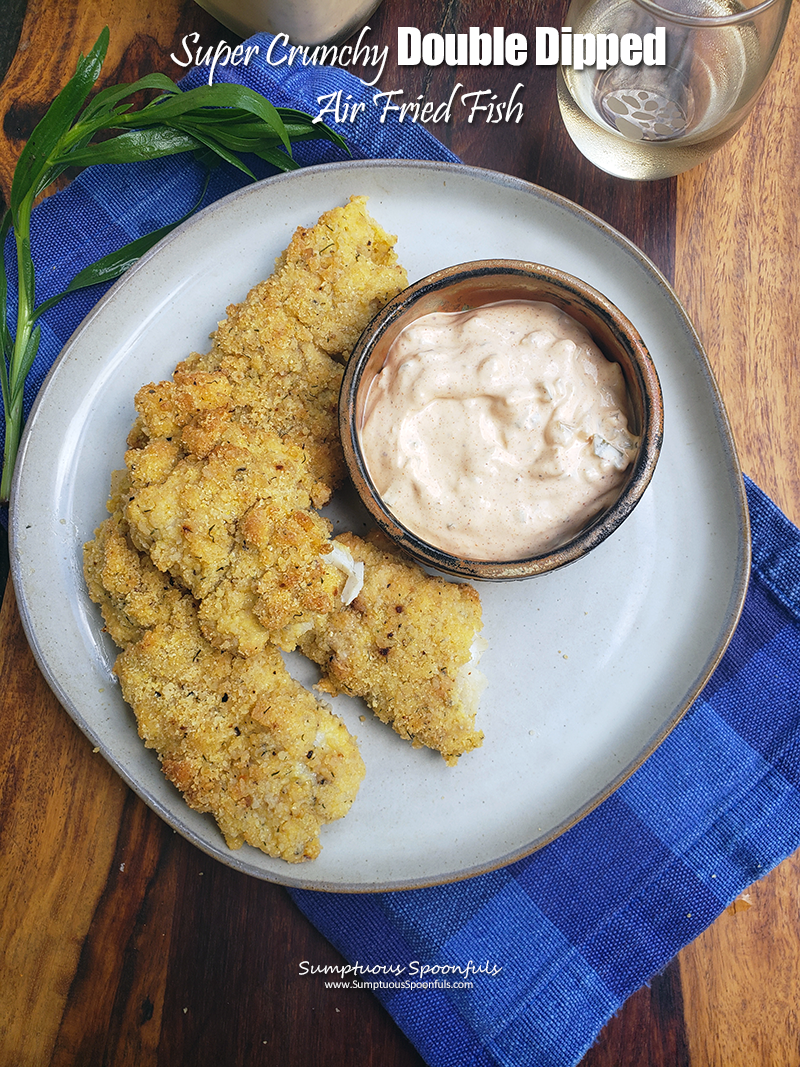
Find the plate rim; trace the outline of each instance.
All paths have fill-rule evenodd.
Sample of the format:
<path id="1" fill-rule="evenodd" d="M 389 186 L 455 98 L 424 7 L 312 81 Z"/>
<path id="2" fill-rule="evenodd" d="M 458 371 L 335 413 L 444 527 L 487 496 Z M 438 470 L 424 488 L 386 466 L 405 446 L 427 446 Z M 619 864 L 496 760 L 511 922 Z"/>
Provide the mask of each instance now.
<path id="1" fill-rule="evenodd" d="M 743 474 L 730 422 L 711 364 L 695 326 L 666 276 L 634 242 L 600 217 L 558 193 L 513 175 L 461 163 L 398 159 L 368 159 L 319 164 L 272 176 L 244 186 L 209 204 L 156 244 L 113 284 L 82 319 L 63 346 L 44 379 L 31 408 L 21 440 L 10 493 L 8 534 L 11 576 L 23 629 L 37 665 L 65 711 L 124 781 L 164 821 L 207 855 L 245 874 L 289 888 L 346 893 L 372 893 L 423 888 L 457 882 L 494 871 L 528 857 L 574 827 L 622 786 L 653 754 L 685 716 L 713 674 L 733 637 L 744 607 L 751 571 L 750 519 Z M 226 210 L 231 203 L 254 194 L 255 190 L 329 172 L 359 171 L 366 169 L 455 173 L 536 197 L 579 217 L 619 246 L 665 293 L 691 343 L 694 359 L 705 378 L 737 515 L 738 554 L 736 579 L 724 615 L 726 622 L 694 685 L 635 758 L 573 813 L 532 842 L 492 860 L 436 876 L 374 882 L 357 881 L 346 883 L 304 878 L 300 872 L 305 865 L 287 865 L 287 875 L 259 869 L 231 850 L 229 855 L 211 846 L 183 823 L 124 768 L 93 731 L 52 670 L 40 646 L 22 572 L 18 498 L 38 413 L 47 401 L 54 377 L 90 326 L 160 251 L 208 216 Z"/>

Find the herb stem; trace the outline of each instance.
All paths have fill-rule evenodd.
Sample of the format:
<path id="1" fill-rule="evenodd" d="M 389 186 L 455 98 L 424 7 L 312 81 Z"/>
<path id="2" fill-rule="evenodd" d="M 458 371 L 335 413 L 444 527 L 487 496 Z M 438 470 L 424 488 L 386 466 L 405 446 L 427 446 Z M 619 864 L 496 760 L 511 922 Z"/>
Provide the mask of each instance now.
<path id="1" fill-rule="evenodd" d="M 33 328 L 32 316 L 35 294 L 30 288 L 33 280 L 26 263 L 26 249 L 30 249 L 30 204 L 24 201 L 18 214 L 14 231 L 17 255 L 18 291 L 17 326 L 8 369 L 8 390 L 4 391 L 5 435 L 2 478 L 0 482 L 0 501 L 4 502 L 8 500 L 14 468 L 19 447 L 23 421 L 24 381 L 25 375 L 20 371 L 24 367 L 25 355 L 31 344 Z"/>
<path id="2" fill-rule="evenodd" d="M 14 431 L 18 425 L 21 429 L 23 418 L 23 393 L 19 392 L 8 402 L 4 402 L 4 412 L 6 428 L 4 447 L 2 479 L 0 481 L 0 501 L 7 502 L 9 498 L 12 478 L 20 443 L 21 434 Z"/>

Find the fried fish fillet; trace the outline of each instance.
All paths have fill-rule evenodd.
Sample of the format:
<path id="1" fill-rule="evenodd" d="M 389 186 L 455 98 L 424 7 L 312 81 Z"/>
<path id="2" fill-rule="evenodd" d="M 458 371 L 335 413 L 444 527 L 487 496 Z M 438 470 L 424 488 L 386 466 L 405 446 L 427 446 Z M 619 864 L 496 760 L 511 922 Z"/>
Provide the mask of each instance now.
<path id="1" fill-rule="evenodd" d="M 229 848 L 235 849 L 245 842 L 291 863 L 314 858 L 320 853 L 320 826 L 344 816 L 349 810 L 364 775 L 364 766 L 355 741 L 342 721 L 288 674 L 279 651 L 272 645 L 248 659 L 220 651 L 203 639 L 189 597 L 184 598 L 168 624 L 160 623 L 120 654 L 115 668 L 123 696 L 133 706 L 144 743 L 157 751 L 165 774 L 183 794 L 190 807 L 214 816 Z"/>
<path id="2" fill-rule="evenodd" d="M 133 709 L 144 744 L 156 750 L 166 776 L 181 791 L 190 807 L 213 815 L 230 849 L 247 842 L 272 856 L 294 863 L 319 855 L 321 826 L 348 813 L 364 775 L 364 765 L 355 741 L 340 718 L 291 677 L 277 648 L 270 646 L 248 659 L 219 650 L 201 635 L 195 599 L 133 546 L 119 504 L 126 492 L 125 477 L 118 477 L 109 507 L 112 513 L 84 549 L 84 570 L 90 595 L 101 607 L 108 632 L 123 650 L 114 665 L 123 696 Z"/>
<path id="3" fill-rule="evenodd" d="M 459 756 L 481 745 L 484 734 L 475 728 L 476 707 L 485 680 L 475 666 L 480 650 L 481 608 L 478 594 L 471 586 L 431 576 L 393 549 L 387 539 L 376 531 L 365 540 L 348 533 L 336 538 L 364 568 L 364 586 L 349 606 L 341 606 L 300 638 L 300 649 L 324 670 L 319 688 L 332 694 L 345 693 L 363 698 L 377 716 L 416 747 L 426 746 L 439 751 L 450 766 L 455 764 Z"/>
<path id="4" fill-rule="evenodd" d="M 216 413 L 206 416 L 201 436 L 195 423 L 179 442 L 159 437 L 126 454 L 130 475 L 130 489 L 125 500 L 125 513 L 135 545 L 147 553 L 158 568 L 171 574 L 201 602 L 200 619 L 205 634 L 221 648 L 250 655 L 272 642 L 291 651 L 300 632 L 335 606 L 345 581 L 340 570 L 325 562 L 331 526 L 311 506 L 311 483 L 303 449 L 266 429 L 256 429 Z"/>
<path id="5" fill-rule="evenodd" d="M 474 723 L 480 676 L 474 668 L 481 622 L 479 597 L 471 587 L 431 577 L 376 538 L 332 537 L 329 525 L 318 512 L 344 476 L 336 409 L 343 362 L 369 319 L 407 283 L 388 236 L 366 214 L 363 198 L 355 197 L 345 206 L 326 213 L 313 228 L 299 229 L 272 276 L 229 309 L 208 352 L 184 359 L 170 380 L 144 386 L 136 396 L 137 419 L 128 441 L 127 472 L 114 483 L 109 518 L 85 551 L 86 581 L 113 638 L 123 649 L 115 667 L 146 744 L 155 748 L 167 775 L 195 809 L 212 812 L 231 848 L 246 842 L 291 862 L 318 855 L 320 825 L 348 811 L 364 772 L 363 761 L 340 719 L 290 677 L 278 650 L 299 648 L 322 667 L 321 690 L 359 696 L 404 739 L 439 750 L 449 765 L 482 742 Z M 348 572 L 363 566 L 364 584 L 351 604 L 342 602 Z"/>
<path id="6" fill-rule="evenodd" d="M 326 213 L 314 227 L 299 229 L 268 280 L 255 287 L 241 304 L 231 306 L 207 356 L 196 355 L 179 365 L 171 380 L 146 386 L 136 396 L 138 417 L 126 458 L 132 484 L 125 511 L 136 546 L 147 552 L 159 568 L 168 571 L 202 601 L 200 618 L 204 634 L 221 648 L 249 655 L 272 643 L 291 651 L 300 634 L 336 607 L 343 584 L 342 572 L 327 561 L 329 526 L 316 512 L 344 476 L 337 417 L 341 362 L 376 311 L 408 281 L 392 247 L 394 242 L 366 213 L 364 197 L 353 197 L 348 204 Z"/>
<path id="7" fill-rule="evenodd" d="M 347 205 L 327 211 L 313 227 L 297 229 L 287 250 L 277 259 L 274 274 L 251 290 L 245 300 L 228 308 L 226 319 L 218 324 L 210 351 L 193 355 L 177 366 L 173 380 L 145 387 L 137 396 L 138 425 L 132 439 L 137 443 L 156 436 L 180 440 L 180 432 L 199 410 L 223 409 L 248 426 L 267 427 L 305 450 L 312 479 L 319 484 L 313 499 L 319 507 L 345 476 L 338 430 L 337 403 L 344 363 L 361 332 L 384 304 L 407 285 L 407 276 L 394 251 L 394 240 L 367 214 L 365 197 L 352 197 Z"/>
<path id="8" fill-rule="evenodd" d="M 327 212 L 314 227 L 299 230 L 270 278 L 253 289 L 243 303 L 231 307 L 216 333 L 211 351 L 180 364 L 171 381 L 144 387 L 137 396 L 138 423 L 126 458 L 133 487 L 125 511 L 135 544 L 197 596 L 202 634 L 217 647 L 249 657 L 273 643 L 288 651 L 298 647 L 322 666 L 327 689 L 360 696 L 403 737 L 439 750 L 450 764 L 482 741 L 474 725 L 476 699 L 464 681 L 471 662 L 481 624 L 479 598 L 470 588 L 431 578 L 382 546 L 339 538 L 339 548 L 358 548 L 358 561 L 380 576 L 390 575 L 411 606 L 402 641 L 382 640 L 392 629 L 378 584 L 369 580 L 354 606 L 342 606 L 343 573 L 331 562 L 329 529 L 316 511 L 342 477 L 334 394 L 339 387 L 340 363 L 371 316 L 406 282 L 388 236 L 367 216 L 363 198 L 353 198 L 346 207 Z"/>

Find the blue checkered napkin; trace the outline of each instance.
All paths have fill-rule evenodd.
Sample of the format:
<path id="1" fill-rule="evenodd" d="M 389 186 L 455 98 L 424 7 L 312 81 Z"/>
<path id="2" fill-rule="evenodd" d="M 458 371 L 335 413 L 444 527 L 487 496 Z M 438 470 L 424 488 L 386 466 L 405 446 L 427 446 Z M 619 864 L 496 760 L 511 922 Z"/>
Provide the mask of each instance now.
<path id="1" fill-rule="evenodd" d="M 355 969 L 347 978 L 384 983 L 376 993 L 431 1067 L 566 1067 L 577 1063 L 621 1004 L 712 922 L 739 893 L 800 845 L 800 534 L 756 486 L 746 482 L 753 530 L 753 569 L 743 617 L 726 654 L 706 689 L 673 733 L 619 790 L 568 832 L 529 858 L 493 873 L 443 887 L 374 895 L 354 895 L 293 891 L 291 896 Z M 466 977 L 472 988 L 442 988 Z M 428 981 L 430 988 L 411 988 L 411 984 Z"/>
<path id="2" fill-rule="evenodd" d="M 589 816 L 546 848 L 513 866 L 451 886 L 367 896 L 293 892 L 294 898 L 363 978 L 410 983 L 428 980 L 431 988 L 388 988 L 375 991 L 432 1067 L 502 1064 L 508 1067 L 575 1064 L 619 1005 L 693 938 L 741 891 L 800 844 L 800 671 L 800 535 L 757 488 L 748 483 L 754 542 L 753 574 L 743 617 L 723 662 L 688 716 L 634 776 Z M 33 235 L 40 300 L 61 289 L 79 269 L 127 241 L 181 216 L 196 201 L 202 177 L 190 161 L 180 157 L 136 166 L 106 167 L 87 172 L 35 211 Z M 315 111 L 317 97 L 339 90 L 370 103 L 374 91 L 343 71 L 261 65 L 256 58 L 250 66 L 217 71 L 218 79 L 240 80 L 264 92 L 275 104 Z M 354 128 L 340 127 L 356 158 L 398 157 L 455 160 L 424 128 L 379 121 L 379 110 L 369 107 Z M 71 296 L 44 317 L 41 351 L 25 392 L 28 409 L 54 357 L 103 291 L 101 287 Z M 209 202 L 243 184 L 238 172 L 220 167 L 211 182 Z M 342 157 L 331 146 L 307 142 L 295 154 L 306 164 Z M 471 989 L 443 988 L 443 980 L 472 982 Z M 187 85 L 202 84 L 203 70 L 188 75 Z M 269 38 L 254 38 L 265 53 Z M 381 976 L 382 967 L 403 971 Z"/>

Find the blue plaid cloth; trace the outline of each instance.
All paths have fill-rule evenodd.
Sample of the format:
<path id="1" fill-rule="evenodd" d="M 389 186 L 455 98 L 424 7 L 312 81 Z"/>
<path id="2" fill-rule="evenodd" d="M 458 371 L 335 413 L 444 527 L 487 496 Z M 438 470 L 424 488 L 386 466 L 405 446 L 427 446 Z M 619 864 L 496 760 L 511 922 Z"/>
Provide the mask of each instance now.
<path id="1" fill-rule="evenodd" d="M 672 734 L 625 784 L 571 830 L 528 858 L 496 872 L 444 887 L 366 896 L 292 891 L 297 904 L 349 961 L 361 965 L 354 978 L 385 983 L 376 993 L 428 1062 L 437 1067 L 564 1067 L 577 1063 L 621 1004 L 709 925 L 739 893 L 790 854 L 800 844 L 800 533 L 755 485 L 746 482 L 753 529 L 753 569 L 743 617 L 723 660 L 698 700 Z M 472 989 L 438 988 L 432 983 L 459 982 L 470 961 L 485 972 L 466 975 Z M 377 968 L 391 964 L 402 972 L 384 977 Z"/>
<path id="2" fill-rule="evenodd" d="M 431 1067 L 563 1067 L 577 1063 L 619 1006 L 719 915 L 732 899 L 798 847 L 800 833 L 800 534 L 756 486 L 746 483 L 753 529 L 753 573 L 742 620 L 719 668 L 689 713 L 649 760 L 601 806 L 550 845 L 510 867 L 449 886 L 378 895 L 348 895 L 293 891 L 295 902 L 341 952 L 351 972 L 341 977 L 377 983 L 376 993 Z M 99 168 L 83 175 L 36 210 L 33 236 L 41 299 L 64 286 L 77 269 L 128 240 L 178 217 L 196 200 L 202 177 L 192 163 L 181 158 L 135 166 Z M 373 91 L 346 73 L 329 69 L 270 67 L 255 59 L 248 68 L 218 69 L 218 79 L 240 80 L 263 92 L 276 104 L 315 112 L 317 96 L 341 89 L 354 100 L 370 100 Z M 378 112 L 370 108 L 354 127 L 342 127 L 355 158 L 392 157 L 456 160 L 421 127 L 378 122 Z M 40 355 L 25 391 L 28 408 L 57 352 L 103 292 L 98 288 L 70 297 L 45 318 Z M 238 173 L 224 167 L 215 173 L 207 199 L 225 195 L 243 182 Z M 337 149 L 318 143 L 299 145 L 296 155 L 304 164 L 342 157 Z M 206 71 L 192 71 L 184 84 L 202 84 Z M 254 38 L 265 53 L 268 38 Z"/>

